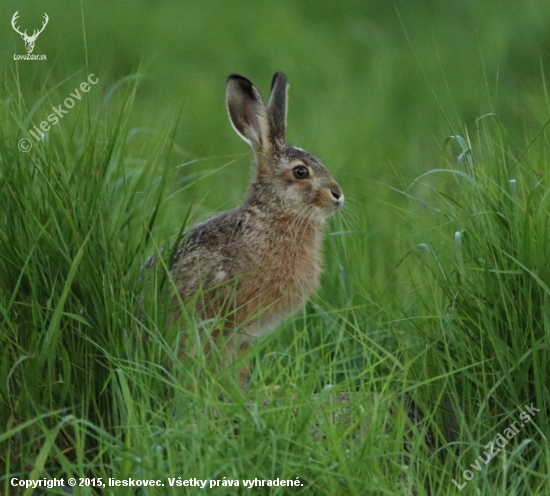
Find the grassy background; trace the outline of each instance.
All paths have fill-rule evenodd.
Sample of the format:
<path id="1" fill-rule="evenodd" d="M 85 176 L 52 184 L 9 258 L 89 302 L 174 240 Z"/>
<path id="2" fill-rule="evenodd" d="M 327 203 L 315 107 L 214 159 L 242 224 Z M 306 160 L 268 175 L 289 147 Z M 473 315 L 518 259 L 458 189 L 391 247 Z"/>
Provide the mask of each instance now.
<path id="1" fill-rule="evenodd" d="M 545 76 L 550 60 L 550 5 L 546 2 L 336 2 L 288 1 L 283 3 L 211 2 L 7 2 L 0 9 L 5 28 L 0 33 L 2 68 L 0 170 L 0 464 L 0 494 L 16 494 L 9 478 L 83 477 L 163 479 L 163 491 L 141 489 L 139 494 L 181 494 L 182 488 L 169 488 L 167 477 L 214 479 L 301 479 L 301 488 L 273 488 L 269 494 L 452 494 L 468 468 L 475 474 L 461 494 L 548 494 L 548 350 L 550 278 L 548 212 L 548 142 L 543 126 L 550 112 Z M 291 83 L 288 140 L 318 155 L 344 188 L 349 205 L 328 228 L 323 286 L 310 305 L 251 351 L 252 381 L 245 392 L 234 382 L 235 364 L 218 372 L 206 356 L 178 361 L 179 329 L 166 323 L 156 281 L 144 287 L 138 273 L 145 256 L 189 223 L 238 204 L 249 179 L 250 153 L 228 124 L 223 100 L 226 75 L 235 72 L 251 77 L 266 95 L 273 71 L 285 70 Z M 91 72 L 101 81 L 31 152 L 20 153 L 16 143 L 70 94 Z M 532 402 L 541 410 L 501 454 L 478 471 L 470 468 L 490 440 L 516 420 L 521 407 Z M 23 42 L 8 24 L 17 9 L 22 29 L 38 27 L 45 10 L 51 22 L 37 40 L 34 54 L 47 53 L 48 62 L 13 62 L 13 53 L 24 54 Z M 410 395 L 425 414 L 418 426 L 412 426 L 402 396 Z M 211 493 L 239 494 L 250 490 L 219 486 Z M 343 414 L 338 397 L 353 392 Z M 79 488 L 79 494 L 93 494 L 93 488 Z M 108 494 L 129 494 L 111 487 Z M 428 432 L 435 449 L 424 443 Z"/>

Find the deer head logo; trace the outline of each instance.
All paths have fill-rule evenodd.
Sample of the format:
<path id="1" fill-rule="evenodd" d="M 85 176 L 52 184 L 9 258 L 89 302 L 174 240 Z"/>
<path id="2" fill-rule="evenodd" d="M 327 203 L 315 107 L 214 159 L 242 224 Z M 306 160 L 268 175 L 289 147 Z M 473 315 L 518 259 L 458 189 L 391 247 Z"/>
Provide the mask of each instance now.
<path id="1" fill-rule="evenodd" d="M 17 33 L 21 35 L 25 43 L 25 47 L 28 54 L 32 53 L 34 49 L 34 45 L 36 40 L 39 35 L 45 28 L 49 20 L 48 15 L 44 12 L 44 21 L 42 26 L 40 30 L 34 30 L 31 36 L 27 35 L 27 31 L 21 32 L 17 26 L 16 21 L 18 17 L 18 10 L 12 17 L 11 23 L 13 28 Z"/>

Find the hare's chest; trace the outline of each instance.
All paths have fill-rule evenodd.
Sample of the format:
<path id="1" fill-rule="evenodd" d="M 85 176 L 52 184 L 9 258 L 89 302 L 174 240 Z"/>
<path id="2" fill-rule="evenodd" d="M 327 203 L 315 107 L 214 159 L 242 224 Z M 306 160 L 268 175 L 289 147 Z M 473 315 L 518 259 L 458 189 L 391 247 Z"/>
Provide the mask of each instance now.
<path id="1" fill-rule="evenodd" d="M 245 333 L 252 337 L 256 337 L 272 330 L 281 319 L 299 309 L 318 287 L 322 269 L 321 260 L 321 237 L 315 233 L 302 239 L 289 236 L 272 236 L 266 240 L 265 236 L 259 243 L 258 237 L 247 244 L 247 258 L 249 262 L 237 284 L 235 320 L 236 325 L 245 324 Z"/>
<path id="2" fill-rule="evenodd" d="M 319 236 L 314 236 L 300 243 L 274 238 L 262 248 L 262 255 L 256 259 L 253 269 L 249 275 L 253 281 L 252 286 L 255 290 L 255 296 L 266 306 L 279 304 L 291 307 L 298 306 L 314 292 L 318 286 L 322 270 L 321 257 L 321 240 Z"/>

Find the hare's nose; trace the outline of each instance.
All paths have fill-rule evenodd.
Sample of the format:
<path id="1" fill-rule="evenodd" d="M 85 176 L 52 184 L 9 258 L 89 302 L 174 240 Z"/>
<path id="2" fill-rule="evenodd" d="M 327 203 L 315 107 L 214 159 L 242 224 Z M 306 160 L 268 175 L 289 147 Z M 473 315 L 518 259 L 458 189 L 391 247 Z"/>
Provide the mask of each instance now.
<path id="1" fill-rule="evenodd" d="M 343 192 L 341 188 L 337 187 L 338 188 L 331 188 L 331 193 L 333 197 L 340 207 L 343 204 L 344 200 L 344 196 Z"/>

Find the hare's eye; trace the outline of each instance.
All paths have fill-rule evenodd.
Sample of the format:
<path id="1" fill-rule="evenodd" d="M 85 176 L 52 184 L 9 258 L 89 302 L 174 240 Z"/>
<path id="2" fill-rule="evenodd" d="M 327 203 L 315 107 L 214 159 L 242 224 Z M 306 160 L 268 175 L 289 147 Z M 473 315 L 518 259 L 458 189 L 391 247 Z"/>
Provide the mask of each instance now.
<path id="1" fill-rule="evenodd" d="M 309 177 L 309 171 L 307 167 L 302 165 L 301 165 L 294 167 L 292 170 L 293 177 L 296 179 L 304 179 Z"/>

